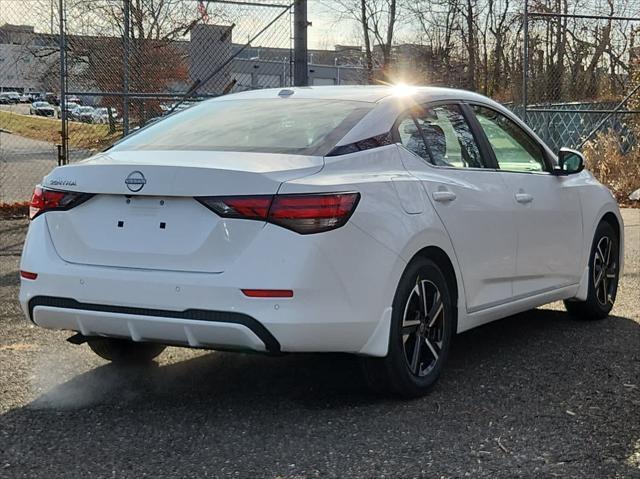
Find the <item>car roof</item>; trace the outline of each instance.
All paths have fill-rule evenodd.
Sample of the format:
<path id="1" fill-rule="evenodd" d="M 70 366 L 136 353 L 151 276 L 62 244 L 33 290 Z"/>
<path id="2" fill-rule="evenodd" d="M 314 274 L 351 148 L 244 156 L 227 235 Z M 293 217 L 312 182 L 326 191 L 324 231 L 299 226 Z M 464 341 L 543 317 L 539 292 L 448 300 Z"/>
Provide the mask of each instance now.
<path id="1" fill-rule="evenodd" d="M 344 100 L 359 101 L 376 103 L 396 100 L 402 98 L 420 102 L 442 99 L 455 99 L 469 101 L 487 101 L 487 97 L 464 90 L 427 86 L 391 85 L 343 85 L 339 86 L 316 86 L 275 88 L 246 91 L 220 97 L 220 100 L 231 99 L 258 99 L 279 98 L 281 92 L 286 92 L 286 98 Z"/>

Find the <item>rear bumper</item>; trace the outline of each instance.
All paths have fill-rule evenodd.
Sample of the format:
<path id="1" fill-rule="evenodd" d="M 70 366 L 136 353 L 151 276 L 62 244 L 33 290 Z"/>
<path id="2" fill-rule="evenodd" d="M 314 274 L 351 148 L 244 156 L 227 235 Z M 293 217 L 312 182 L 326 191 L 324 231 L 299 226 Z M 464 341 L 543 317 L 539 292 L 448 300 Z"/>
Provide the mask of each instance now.
<path id="1" fill-rule="evenodd" d="M 215 349 L 247 349 L 270 352 L 343 352 L 377 356 L 386 356 L 391 302 L 405 263 L 399 257 L 356 227 L 349 225 L 326 234 L 303 236 L 269 224 L 229 270 L 222 273 L 201 273 L 93 266 L 70 263 L 61 259 L 54 247 L 44 220 L 48 213 L 33 220 L 27 236 L 20 269 L 39 274 L 36 280 L 21 279 L 20 302 L 26 315 L 37 325 L 47 328 L 78 331 L 87 336 L 96 335 L 130 338 L 135 341 L 145 341 Z M 295 292 L 293 298 L 250 298 L 241 293 L 243 289 L 290 289 Z"/>
<path id="2" fill-rule="evenodd" d="M 245 349 L 275 353 L 280 352 L 280 344 L 262 324 L 250 316 L 234 312 L 223 312 L 191 309 L 179 312 L 175 311 L 112 306 L 86 303 L 81 303 L 72 299 L 41 296 L 37 296 L 28 301 L 29 316 L 34 323 L 45 328 L 75 330 L 86 336 L 104 335 L 125 338 L 135 341 L 160 342 L 198 348 Z"/>

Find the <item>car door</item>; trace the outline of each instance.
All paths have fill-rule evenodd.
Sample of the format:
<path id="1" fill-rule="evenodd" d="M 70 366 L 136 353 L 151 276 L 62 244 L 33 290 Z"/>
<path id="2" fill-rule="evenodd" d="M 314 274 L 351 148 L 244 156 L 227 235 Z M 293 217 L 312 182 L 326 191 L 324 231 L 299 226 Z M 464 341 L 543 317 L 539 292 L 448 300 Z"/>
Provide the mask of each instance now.
<path id="1" fill-rule="evenodd" d="M 582 216 L 578 188 L 572 185 L 571 177 L 556 176 L 552 172 L 552 164 L 541 144 L 513 119 L 487 105 L 472 105 L 475 116 L 491 147 L 499 169 L 499 174 L 508 186 L 510 193 L 510 200 L 516 207 L 515 223 L 518 235 L 516 269 L 514 280 L 514 296 L 526 296 L 551 290 L 579 282 L 581 273 L 579 251 L 576 245 L 582 244 Z"/>
<path id="2" fill-rule="evenodd" d="M 515 271 L 516 233 L 513 221 L 513 207 L 503 181 L 478 143 L 467 119 L 468 113 L 463 105 L 446 103 L 426 105 L 406 113 L 397 121 L 394 133 L 403 147 L 403 162 L 410 173 L 420 179 L 435 210 L 442 221 L 452 242 L 462 273 L 468 313 L 510 301 L 512 295 L 512 277 Z"/>

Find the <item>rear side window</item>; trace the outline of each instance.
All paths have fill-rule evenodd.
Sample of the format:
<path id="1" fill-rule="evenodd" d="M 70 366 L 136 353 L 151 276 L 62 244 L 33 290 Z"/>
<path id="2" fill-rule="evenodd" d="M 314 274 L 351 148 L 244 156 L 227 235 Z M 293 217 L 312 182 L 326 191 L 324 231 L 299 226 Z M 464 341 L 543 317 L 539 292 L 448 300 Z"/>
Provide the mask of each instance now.
<path id="1" fill-rule="evenodd" d="M 472 107 L 481 126 L 484 131 L 496 157 L 498 165 L 501 170 L 523 172 L 546 171 L 546 166 L 542 147 L 519 126 L 504 115 L 489 108 L 477 105 L 473 105 Z"/>
<path id="2" fill-rule="evenodd" d="M 170 116 L 144 129 L 115 145 L 112 150 L 192 150 L 241 151 L 311 155 L 326 155 L 342 137 L 374 107 L 373 103 L 353 101 L 319 100 L 284 98 L 275 99 L 217 100 L 204 102 Z"/>
<path id="3" fill-rule="evenodd" d="M 435 166 L 459 168 L 481 168 L 486 167 L 470 127 L 458 105 L 440 105 L 414 111 L 413 115 L 402 120 L 398 126 L 398 131 L 402 144 L 408 149 Z"/>

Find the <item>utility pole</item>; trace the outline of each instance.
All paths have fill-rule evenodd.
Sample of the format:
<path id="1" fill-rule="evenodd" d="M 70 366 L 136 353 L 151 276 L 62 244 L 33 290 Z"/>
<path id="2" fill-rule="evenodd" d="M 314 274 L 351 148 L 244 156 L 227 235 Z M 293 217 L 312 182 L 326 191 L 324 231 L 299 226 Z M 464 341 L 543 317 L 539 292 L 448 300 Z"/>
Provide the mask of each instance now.
<path id="1" fill-rule="evenodd" d="M 529 20 L 528 16 L 529 2 L 528 0 L 524 0 L 523 24 L 523 34 L 524 38 L 523 51 L 522 78 L 522 100 L 523 106 L 522 119 L 525 123 L 527 120 L 528 87 L 528 68 L 529 56 L 528 52 L 529 34 L 528 28 Z"/>
<path id="2" fill-rule="evenodd" d="M 124 22 L 123 45 L 123 128 L 123 137 L 129 134 L 129 87 L 130 65 L 130 0 L 124 0 L 123 20 Z"/>
<path id="3" fill-rule="evenodd" d="M 68 161 L 68 153 L 67 149 L 68 137 L 68 128 L 66 106 L 66 48 L 64 8 L 64 0 L 59 0 L 59 44 L 60 80 L 59 84 L 60 92 L 60 100 L 59 104 L 61 124 L 61 143 L 58 149 L 58 165 L 65 165 Z"/>
<path id="4" fill-rule="evenodd" d="M 307 31 L 309 24 L 307 18 L 307 0 L 296 0 L 294 6 L 294 86 L 308 86 L 308 63 L 307 40 Z"/>

